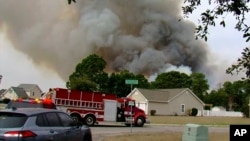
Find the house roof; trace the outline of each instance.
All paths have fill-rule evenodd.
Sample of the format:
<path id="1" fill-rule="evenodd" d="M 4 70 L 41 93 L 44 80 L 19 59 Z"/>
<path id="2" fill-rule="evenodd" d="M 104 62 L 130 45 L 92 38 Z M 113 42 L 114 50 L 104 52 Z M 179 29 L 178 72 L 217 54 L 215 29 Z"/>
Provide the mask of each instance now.
<path id="1" fill-rule="evenodd" d="M 147 100 L 152 101 L 166 102 L 173 98 L 174 97 L 178 94 L 185 90 L 186 89 L 147 89 L 137 88 L 137 90 L 139 90 Z"/>
<path id="2" fill-rule="evenodd" d="M 19 98 L 28 98 L 28 96 L 24 89 L 19 87 L 11 87 L 10 90 L 11 88 L 14 92 L 15 90 L 15 92 Z"/>
<path id="3" fill-rule="evenodd" d="M 148 89 L 136 88 L 137 90 L 141 92 L 141 93 L 148 101 L 161 102 L 169 102 L 175 98 L 182 94 L 186 91 L 189 91 L 198 101 L 204 105 L 204 102 L 199 99 L 189 88 L 185 88 L 171 89 Z"/>
<path id="4" fill-rule="evenodd" d="M 35 89 L 39 89 L 42 94 L 42 91 L 38 85 L 36 84 L 21 84 L 17 87 L 23 88 L 25 91 L 29 92 L 27 91 L 31 91 Z"/>
<path id="5" fill-rule="evenodd" d="M 6 90 L 7 89 L 1 89 L 0 91 L 0 95 L 4 93 Z"/>
<path id="6" fill-rule="evenodd" d="M 3 93 L 7 90 L 5 89 L 1 89 L 0 92 L 0 98 L 5 94 Z"/>

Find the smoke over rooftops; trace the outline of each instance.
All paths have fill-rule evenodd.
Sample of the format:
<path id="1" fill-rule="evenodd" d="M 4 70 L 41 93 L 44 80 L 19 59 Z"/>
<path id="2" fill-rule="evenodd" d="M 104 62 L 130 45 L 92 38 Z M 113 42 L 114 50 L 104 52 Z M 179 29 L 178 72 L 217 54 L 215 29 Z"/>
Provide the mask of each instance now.
<path id="1" fill-rule="evenodd" d="M 28 55 L 33 62 L 38 66 L 43 66 L 56 72 L 62 79 L 67 80 L 69 75 L 74 71 L 76 65 L 85 57 L 91 54 L 95 53 L 103 57 L 107 63 L 107 70 L 114 72 L 126 69 L 136 73 L 142 73 L 148 77 L 158 73 L 164 72 L 173 66 L 187 68 L 192 71 L 200 71 L 211 77 L 214 67 L 209 66 L 211 62 L 208 62 L 209 52 L 207 45 L 202 40 L 195 40 L 194 34 L 195 30 L 195 26 L 191 21 L 182 20 L 181 9 L 182 1 L 172 0 L 132 0 L 128 2 L 127 0 L 83 0 L 79 1 L 75 4 L 68 5 L 67 1 L 61 0 L 24 0 L 20 3 L 15 0 L 0 1 L 0 28 L 2 24 L 7 28 L 6 32 L 9 39 L 13 44 L 16 49 Z"/>

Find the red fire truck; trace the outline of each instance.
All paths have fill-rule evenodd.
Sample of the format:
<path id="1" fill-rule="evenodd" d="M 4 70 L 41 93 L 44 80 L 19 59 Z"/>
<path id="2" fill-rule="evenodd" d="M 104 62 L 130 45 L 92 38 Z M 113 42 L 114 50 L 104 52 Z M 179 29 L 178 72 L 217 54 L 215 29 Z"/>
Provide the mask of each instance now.
<path id="1" fill-rule="evenodd" d="M 129 98 L 119 98 L 114 94 L 98 92 L 84 91 L 73 90 L 60 88 L 51 88 L 47 94 L 46 93 L 46 98 L 50 99 L 56 104 L 57 108 L 65 111 L 77 120 L 82 121 L 86 124 L 90 126 L 97 124 L 101 122 L 123 122 L 127 126 L 132 125 L 142 127 L 145 123 L 149 123 L 149 122 L 144 111 L 135 106 L 135 101 Z"/>

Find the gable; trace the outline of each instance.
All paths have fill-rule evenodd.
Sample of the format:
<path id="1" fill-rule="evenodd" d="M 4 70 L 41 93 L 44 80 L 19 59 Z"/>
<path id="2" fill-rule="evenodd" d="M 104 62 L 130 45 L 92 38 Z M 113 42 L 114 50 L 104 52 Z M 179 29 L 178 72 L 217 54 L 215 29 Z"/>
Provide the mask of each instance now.
<path id="1" fill-rule="evenodd" d="M 3 97 L 12 99 L 15 98 L 28 98 L 28 96 L 24 90 L 23 88 L 15 87 L 11 87 L 6 91 L 4 92 Z"/>
<path id="2" fill-rule="evenodd" d="M 185 97 L 187 98 L 187 100 L 192 97 L 192 98 L 196 100 L 203 105 L 205 105 L 205 103 L 197 96 L 189 89 L 188 88 L 186 89 L 180 93 L 176 95 L 173 97 L 171 97 L 173 98 L 168 101 L 170 102 L 174 100 L 183 95 L 187 94 L 189 96 Z"/>
<path id="3" fill-rule="evenodd" d="M 136 101 L 141 102 L 142 101 L 146 101 L 147 100 L 144 96 L 139 90 L 135 88 L 127 97 L 134 99 L 136 99 Z"/>

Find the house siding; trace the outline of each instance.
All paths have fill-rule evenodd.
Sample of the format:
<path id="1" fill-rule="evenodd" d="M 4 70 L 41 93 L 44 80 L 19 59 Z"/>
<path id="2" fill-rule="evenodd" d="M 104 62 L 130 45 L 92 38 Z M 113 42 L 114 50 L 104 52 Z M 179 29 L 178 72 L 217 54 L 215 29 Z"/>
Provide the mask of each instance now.
<path id="1" fill-rule="evenodd" d="M 132 95 L 132 98 L 135 99 L 137 100 L 135 101 L 141 102 L 145 102 L 146 99 L 145 98 L 139 91 L 134 91 Z"/>
<path id="2" fill-rule="evenodd" d="M 188 115 L 188 111 L 193 108 L 196 108 L 201 111 L 203 110 L 203 104 L 198 101 L 189 91 L 185 91 L 184 94 L 182 94 L 177 97 L 172 101 L 169 103 L 169 107 L 174 110 L 171 110 L 172 112 L 177 114 L 178 115 Z M 185 111 L 184 114 L 181 110 L 181 105 L 184 104 L 185 106 Z"/>
<path id="3" fill-rule="evenodd" d="M 27 94 L 30 98 L 40 98 L 42 94 L 42 92 L 39 86 L 35 84 L 21 84 L 17 87 L 20 87 L 24 89 Z"/>
<path id="4" fill-rule="evenodd" d="M 188 89 L 181 91 L 175 95 L 172 95 L 172 99 L 171 97 L 168 101 L 159 101 L 149 100 L 144 97 L 143 93 L 141 93 L 138 89 L 134 89 L 128 96 L 135 100 L 138 107 L 145 111 L 146 114 L 150 114 L 151 109 L 152 110 L 156 110 L 156 115 L 188 115 L 188 111 L 193 108 L 197 108 L 202 114 L 204 104 L 196 95 L 192 93 L 192 91 Z M 182 104 L 183 106 L 184 110 L 183 112 L 182 110 Z M 152 94 L 154 94 L 154 91 L 150 90 L 152 91 Z"/>
<path id="5" fill-rule="evenodd" d="M 31 98 L 40 98 L 41 96 L 41 91 L 38 89 L 31 89 L 33 90 L 26 91 L 27 95 Z"/>
<path id="6" fill-rule="evenodd" d="M 149 102 L 148 107 L 149 114 L 151 110 L 156 110 L 156 113 L 154 114 L 159 115 L 171 115 L 172 112 L 170 111 L 171 109 L 168 105 L 167 103 L 163 103 L 153 102 Z"/>
<path id="7" fill-rule="evenodd" d="M 11 87 L 3 93 L 2 96 L 3 100 L 4 98 L 11 99 L 24 98 L 28 98 L 28 97 L 27 93 L 22 89 L 24 88 L 15 87 Z"/>
<path id="8" fill-rule="evenodd" d="M 17 99 L 18 98 L 17 94 L 13 91 L 8 91 L 4 94 L 3 98 L 12 99 L 10 100 L 14 99 Z"/>

